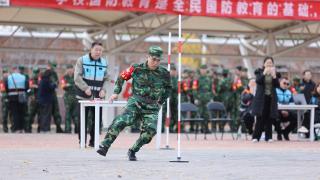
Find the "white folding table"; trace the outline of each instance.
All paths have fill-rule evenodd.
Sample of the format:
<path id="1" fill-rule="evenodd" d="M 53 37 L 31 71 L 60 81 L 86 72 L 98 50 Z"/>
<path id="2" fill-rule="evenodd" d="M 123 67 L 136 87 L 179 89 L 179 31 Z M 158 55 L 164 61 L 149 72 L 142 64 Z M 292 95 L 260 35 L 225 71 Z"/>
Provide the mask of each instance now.
<path id="1" fill-rule="evenodd" d="M 298 127 L 300 127 L 301 119 L 301 112 L 304 110 L 310 110 L 310 137 L 309 135 L 310 141 L 314 141 L 314 124 L 315 112 L 315 108 L 319 106 L 315 105 L 303 105 L 287 104 L 289 105 L 278 104 L 278 109 L 281 110 L 297 110 L 298 120 L 297 118 L 298 123 Z"/>
<path id="2" fill-rule="evenodd" d="M 114 101 L 113 103 L 109 103 L 109 101 L 105 100 L 81 100 L 79 101 L 80 105 L 80 148 L 84 148 L 85 146 L 85 107 L 95 107 L 95 133 L 94 137 L 95 139 L 94 144 L 94 148 L 97 149 L 99 148 L 99 135 L 100 119 L 100 115 L 99 110 L 100 112 L 100 107 L 108 107 L 106 108 L 115 107 L 124 107 L 127 103 L 127 101 Z"/>

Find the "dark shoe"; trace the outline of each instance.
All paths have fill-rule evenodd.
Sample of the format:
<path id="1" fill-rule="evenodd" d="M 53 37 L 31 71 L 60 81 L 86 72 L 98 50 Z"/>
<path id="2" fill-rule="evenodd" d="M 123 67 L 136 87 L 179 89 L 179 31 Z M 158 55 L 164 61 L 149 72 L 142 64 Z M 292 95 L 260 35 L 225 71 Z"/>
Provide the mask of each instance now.
<path id="1" fill-rule="evenodd" d="M 108 151 L 108 148 L 104 146 L 101 146 L 100 144 L 98 151 L 97 149 L 97 153 L 103 156 L 107 156 L 106 155 Z"/>
<path id="2" fill-rule="evenodd" d="M 89 147 L 94 147 L 94 143 L 93 142 L 89 142 Z"/>
<path id="3" fill-rule="evenodd" d="M 8 133 L 8 127 L 4 126 L 3 129 L 4 132 L 7 133 Z"/>
<path id="4" fill-rule="evenodd" d="M 64 133 L 61 127 L 62 126 L 57 126 L 56 133 Z"/>
<path id="5" fill-rule="evenodd" d="M 277 140 L 280 141 L 282 141 L 282 135 L 280 134 L 277 135 Z"/>
<path id="6" fill-rule="evenodd" d="M 135 152 L 130 149 L 129 150 L 127 154 L 128 154 L 129 161 L 137 161 L 137 159 L 135 155 Z"/>
<path id="7" fill-rule="evenodd" d="M 132 128 L 131 131 L 131 133 L 140 133 L 140 129 Z"/>
<path id="8" fill-rule="evenodd" d="M 66 131 L 66 129 L 64 133 L 68 133 L 71 134 L 71 130 Z"/>
<path id="9" fill-rule="evenodd" d="M 283 135 L 285 140 L 288 141 L 290 141 L 289 137 L 289 133 L 284 133 Z"/>

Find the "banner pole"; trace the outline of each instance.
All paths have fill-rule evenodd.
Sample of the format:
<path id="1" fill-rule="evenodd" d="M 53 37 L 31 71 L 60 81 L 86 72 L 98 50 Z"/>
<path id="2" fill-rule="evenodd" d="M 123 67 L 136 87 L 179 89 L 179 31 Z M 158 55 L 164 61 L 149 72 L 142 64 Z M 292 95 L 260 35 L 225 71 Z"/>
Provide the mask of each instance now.
<path id="1" fill-rule="evenodd" d="M 179 31 L 178 48 L 178 84 L 178 141 L 177 156 L 177 160 L 171 161 L 169 162 L 180 162 L 187 163 L 190 161 L 182 161 L 181 158 L 181 62 L 182 46 L 181 29 L 181 14 L 179 14 Z"/>

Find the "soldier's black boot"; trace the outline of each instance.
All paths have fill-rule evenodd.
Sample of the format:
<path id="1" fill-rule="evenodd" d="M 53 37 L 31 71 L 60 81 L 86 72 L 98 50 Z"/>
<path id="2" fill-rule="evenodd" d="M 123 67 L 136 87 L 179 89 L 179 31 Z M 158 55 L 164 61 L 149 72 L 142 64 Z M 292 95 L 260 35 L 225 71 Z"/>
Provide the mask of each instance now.
<path id="1" fill-rule="evenodd" d="M 60 125 L 57 125 L 56 133 L 64 133 Z"/>
<path id="2" fill-rule="evenodd" d="M 8 129 L 7 125 L 4 125 L 3 127 L 3 131 L 6 133 L 8 133 Z"/>
<path id="3" fill-rule="evenodd" d="M 137 161 L 137 159 L 135 155 L 135 152 L 130 149 L 129 148 L 128 155 L 129 161 Z"/>
<path id="4" fill-rule="evenodd" d="M 100 144 L 98 151 L 97 149 L 97 153 L 103 156 L 107 156 L 106 155 L 108 151 L 108 148 L 104 146 L 101 146 Z"/>

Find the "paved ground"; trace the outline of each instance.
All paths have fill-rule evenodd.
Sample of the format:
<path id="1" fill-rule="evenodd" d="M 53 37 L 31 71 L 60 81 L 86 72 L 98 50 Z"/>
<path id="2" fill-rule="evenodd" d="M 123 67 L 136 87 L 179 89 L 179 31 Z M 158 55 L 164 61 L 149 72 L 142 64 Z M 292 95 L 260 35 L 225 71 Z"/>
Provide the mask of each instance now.
<path id="1" fill-rule="evenodd" d="M 188 163 L 172 163 L 168 161 L 176 159 L 176 151 L 160 150 L 156 150 L 154 141 L 143 149 L 137 154 L 139 161 L 135 162 L 127 162 L 126 151 L 138 136 L 137 134 L 122 133 L 118 138 L 106 157 L 102 157 L 96 154 L 93 149 L 79 150 L 76 135 L 54 134 L 0 134 L 0 179 L 97 179 L 202 179 L 247 180 L 272 180 L 276 179 L 289 180 L 320 180 L 320 142 L 311 143 L 307 141 L 276 142 L 272 143 L 262 142 L 255 144 L 243 139 L 236 141 L 231 140 L 230 135 L 226 136 L 225 140 L 214 140 L 213 136 L 209 136 L 209 140 L 204 140 L 201 135 L 196 142 L 193 138 L 189 141 L 182 135 L 182 159 L 191 161 Z M 176 135 L 171 135 L 171 140 L 174 147 L 176 144 Z"/>

